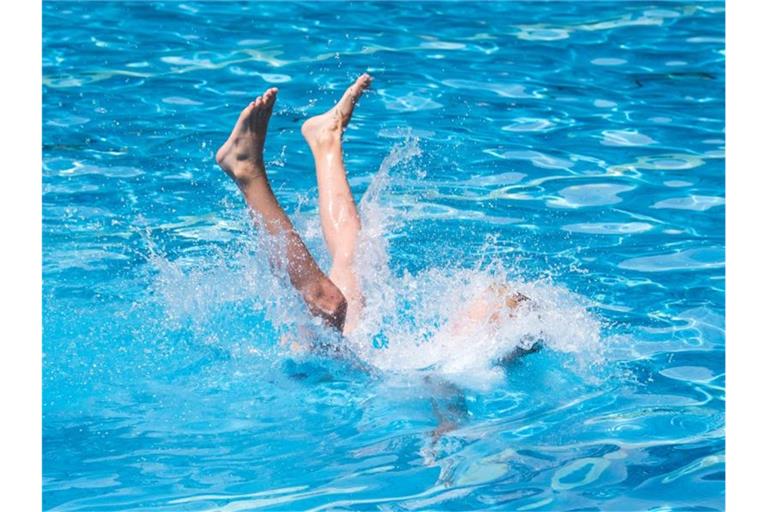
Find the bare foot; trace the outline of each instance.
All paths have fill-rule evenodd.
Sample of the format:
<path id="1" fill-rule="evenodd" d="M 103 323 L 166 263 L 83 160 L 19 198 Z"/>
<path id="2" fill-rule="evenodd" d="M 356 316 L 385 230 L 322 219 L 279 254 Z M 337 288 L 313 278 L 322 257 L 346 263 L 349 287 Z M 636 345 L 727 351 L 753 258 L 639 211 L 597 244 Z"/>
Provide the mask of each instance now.
<path id="1" fill-rule="evenodd" d="M 369 87 L 373 78 L 365 72 L 349 87 L 336 105 L 326 113 L 311 118 L 302 125 L 301 132 L 314 152 L 329 144 L 340 143 L 343 130 L 349 123 L 354 108 L 363 91 Z"/>
<path id="2" fill-rule="evenodd" d="M 219 149 L 216 154 L 216 161 L 225 172 L 239 185 L 245 185 L 250 179 L 264 174 L 263 149 L 268 123 L 277 94 L 277 88 L 270 88 L 262 95 L 249 104 L 241 113 L 228 139 Z"/>

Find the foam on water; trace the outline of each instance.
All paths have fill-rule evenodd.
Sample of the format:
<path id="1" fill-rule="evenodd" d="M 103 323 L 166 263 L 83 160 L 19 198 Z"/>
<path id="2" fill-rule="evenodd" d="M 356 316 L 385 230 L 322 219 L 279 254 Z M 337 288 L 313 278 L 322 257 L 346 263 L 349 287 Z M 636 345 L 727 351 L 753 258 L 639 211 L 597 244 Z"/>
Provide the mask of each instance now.
<path id="1" fill-rule="evenodd" d="M 395 145 L 380 165 L 359 205 L 363 227 L 356 262 L 356 267 L 366 304 L 358 326 L 342 343 L 349 345 L 360 359 L 387 376 L 416 381 L 426 376 L 437 377 L 461 387 L 488 389 L 500 382 L 504 374 L 502 362 L 514 354 L 543 346 L 554 351 L 571 354 L 577 366 L 586 367 L 603 360 L 599 320 L 588 309 L 588 300 L 554 283 L 551 277 L 534 280 L 522 279 L 520 269 L 493 257 L 495 240 L 489 237 L 473 268 L 430 265 L 429 255 L 425 254 L 423 270 L 395 272 L 390 265 L 389 237 L 406 227 L 408 217 L 387 199 L 396 172 L 412 176 L 422 154 L 417 137 L 409 136 L 401 143 Z M 170 261 L 150 243 L 150 260 L 157 272 L 154 284 L 155 297 L 163 304 L 172 328 L 189 319 L 200 333 L 211 326 L 206 320 L 227 304 L 248 302 L 274 326 L 276 338 L 295 339 L 310 326 L 314 335 L 340 342 L 307 314 L 307 310 L 283 274 L 270 268 L 269 253 L 281 241 L 266 238 L 257 226 L 255 236 L 244 236 L 232 253 L 206 256 L 203 260 Z M 502 285 L 529 298 L 512 314 L 498 315 L 500 299 L 492 290 Z M 311 248 L 318 245 L 320 235 L 316 220 L 299 216 L 296 224 Z M 296 357 L 286 349 L 266 350 L 253 340 L 253 351 L 273 357 Z M 493 305 L 477 312 L 476 303 Z M 232 340 L 218 339 L 223 346 Z M 271 341 L 272 348 L 278 347 L 277 339 Z"/>

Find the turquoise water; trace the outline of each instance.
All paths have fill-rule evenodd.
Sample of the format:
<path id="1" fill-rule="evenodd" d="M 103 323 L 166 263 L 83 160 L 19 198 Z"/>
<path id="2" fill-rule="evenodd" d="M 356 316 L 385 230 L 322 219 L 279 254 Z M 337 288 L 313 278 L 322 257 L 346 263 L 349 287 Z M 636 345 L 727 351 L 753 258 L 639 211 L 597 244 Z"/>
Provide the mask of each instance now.
<path id="1" fill-rule="evenodd" d="M 43 2 L 43 501 L 47 510 L 616 510 L 721 510 L 724 506 L 724 3 L 340 3 L 304 4 Z M 355 75 L 364 70 L 375 76 L 374 88 L 362 99 L 346 137 L 347 167 L 366 224 L 360 269 L 371 305 L 364 327 L 349 343 L 373 371 L 340 361 L 290 355 L 277 341 L 310 322 L 299 300 L 266 261 L 264 236 L 252 226 L 236 189 L 212 161 L 241 107 L 270 85 L 280 89 L 265 152 L 274 189 L 322 266 L 328 268 L 317 218 L 317 193 L 311 158 L 298 130 L 303 119 L 327 109 Z M 433 334 L 472 291 L 502 277 L 537 300 L 540 310 L 492 331 L 444 339 Z M 542 350 L 500 367 L 497 356 L 541 338 Z M 455 429 L 433 437 L 439 416 L 450 419 Z"/>

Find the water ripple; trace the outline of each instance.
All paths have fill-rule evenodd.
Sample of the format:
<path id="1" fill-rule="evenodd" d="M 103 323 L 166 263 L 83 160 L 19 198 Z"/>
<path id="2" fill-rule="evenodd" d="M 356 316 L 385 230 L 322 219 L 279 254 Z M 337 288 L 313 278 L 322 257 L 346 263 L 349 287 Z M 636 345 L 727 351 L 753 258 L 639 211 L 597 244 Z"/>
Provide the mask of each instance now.
<path id="1" fill-rule="evenodd" d="M 725 6 L 723 2 L 647 5 L 631 2 L 482 3 L 352 2 L 339 9 L 310 2 L 43 2 L 43 206 L 43 501 L 46 510 L 450 509 L 558 510 L 723 509 L 724 467 Z M 264 151 L 272 187 L 323 270 L 331 265 L 317 217 L 317 186 L 311 155 L 299 131 L 303 119 L 328 110 L 357 72 L 375 76 L 344 136 L 349 183 L 370 228 L 386 246 L 362 266 L 373 284 L 367 298 L 383 332 L 358 341 L 387 372 L 377 379 L 335 360 L 296 357 L 279 341 L 313 325 L 289 283 L 272 272 L 261 232 L 253 226 L 236 188 L 212 159 L 245 102 L 273 84 L 281 89 Z M 505 323 L 504 336 L 479 333 L 430 343 L 437 325 L 492 275 L 503 276 L 536 302 L 539 313 Z M 524 334 L 546 336 L 542 349 L 502 368 L 495 364 L 504 348 L 527 338 Z M 426 382 L 412 368 L 421 365 L 442 378 Z"/>

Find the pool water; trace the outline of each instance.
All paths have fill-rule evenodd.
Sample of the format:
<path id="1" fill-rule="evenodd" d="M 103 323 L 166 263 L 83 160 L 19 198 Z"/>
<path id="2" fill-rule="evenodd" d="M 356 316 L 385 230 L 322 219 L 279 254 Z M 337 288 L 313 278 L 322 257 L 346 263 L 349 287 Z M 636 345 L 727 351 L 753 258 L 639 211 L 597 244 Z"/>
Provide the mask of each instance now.
<path id="1" fill-rule="evenodd" d="M 723 2 L 317 3 L 159 3 L 43 2 L 43 503 L 46 510 L 668 510 L 722 510 L 724 506 L 724 145 L 724 6 Z M 241 108 L 270 85 L 280 88 L 264 155 L 275 192 L 323 268 L 328 266 L 317 216 L 317 191 L 310 153 L 299 133 L 301 121 L 330 107 L 355 76 L 365 70 L 375 77 L 346 134 L 345 151 L 350 182 L 364 220 L 364 237 L 358 263 L 369 306 L 361 330 L 348 340 L 335 339 L 313 323 L 283 276 L 270 270 L 267 238 L 252 224 L 237 190 L 212 159 Z M 538 304 L 495 330 L 483 327 L 461 336 L 436 335 L 469 296 L 503 278 Z M 354 350 L 354 361 L 290 353 L 279 341 L 307 329 Z M 501 356 L 538 341 L 541 350 L 501 365 Z"/>

